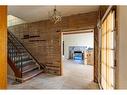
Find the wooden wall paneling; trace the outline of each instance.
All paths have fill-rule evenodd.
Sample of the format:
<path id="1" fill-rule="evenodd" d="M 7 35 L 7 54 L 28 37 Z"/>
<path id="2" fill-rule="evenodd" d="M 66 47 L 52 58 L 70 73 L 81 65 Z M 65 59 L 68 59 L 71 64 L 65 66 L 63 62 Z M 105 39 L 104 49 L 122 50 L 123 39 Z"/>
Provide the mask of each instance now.
<path id="1" fill-rule="evenodd" d="M 0 6 L 0 89 L 6 89 L 7 87 L 7 6 Z"/>
<path id="2" fill-rule="evenodd" d="M 39 59 L 43 59 L 38 61 L 43 64 L 49 64 L 49 62 L 51 66 L 55 66 L 57 64 L 59 67 L 61 69 L 56 71 L 52 69 L 49 70 L 50 74 L 51 72 L 58 75 L 62 75 L 62 64 L 61 47 L 61 32 L 68 32 L 72 30 L 79 30 L 84 29 L 82 30 L 94 29 L 97 23 L 97 13 L 95 10 L 94 12 L 78 14 L 77 15 L 73 15 L 65 17 L 62 18 L 62 22 L 61 22 L 57 24 L 53 24 L 51 21 L 47 20 L 37 22 L 29 23 L 28 26 L 30 26 L 39 30 L 40 34 L 40 39 L 46 40 L 47 41 L 43 41 L 39 42 L 39 44 L 36 44 L 38 42 L 34 42 L 35 44 L 36 45 L 31 44 L 26 40 L 28 39 L 24 39 L 23 44 L 25 44 L 26 48 L 30 47 L 29 48 L 29 49 L 32 53 L 35 58 Z M 22 28 L 24 24 L 20 25 L 18 25 L 11 27 L 9 27 L 9 30 L 14 33 L 14 34 L 19 35 L 19 32 L 17 31 L 20 31 L 20 36 L 22 36 L 23 35 L 25 31 L 34 32 L 33 29 L 27 28 L 29 27 Z M 40 53 L 36 53 L 36 50 L 38 50 L 43 54 L 41 54 L 42 56 L 40 56 Z M 35 50 L 35 45 L 37 46 L 36 49 Z M 44 55 L 46 56 L 43 57 L 43 55 Z M 20 39 L 21 41 L 23 40 L 21 39 Z M 38 45 L 40 46 L 39 48 Z M 37 25 L 34 25 L 35 24 Z M 32 41 L 32 38 L 31 39 Z"/>

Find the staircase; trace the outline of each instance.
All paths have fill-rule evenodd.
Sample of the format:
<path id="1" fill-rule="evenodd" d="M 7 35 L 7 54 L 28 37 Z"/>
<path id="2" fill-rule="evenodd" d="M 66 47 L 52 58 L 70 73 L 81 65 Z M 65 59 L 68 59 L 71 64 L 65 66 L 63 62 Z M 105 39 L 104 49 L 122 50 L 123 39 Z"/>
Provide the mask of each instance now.
<path id="1" fill-rule="evenodd" d="M 23 82 L 32 78 L 40 74 L 41 72 L 42 74 L 45 70 L 45 66 L 41 64 L 41 66 L 34 56 L 32 56 L 30 52 L 25 48 L 23 44 L 19 41 L 18 40 L 12 33 L 8 32 L 8 63 L 12 69 L 15 75 L 15 77 L 16 81 L 21 82 Z"/>

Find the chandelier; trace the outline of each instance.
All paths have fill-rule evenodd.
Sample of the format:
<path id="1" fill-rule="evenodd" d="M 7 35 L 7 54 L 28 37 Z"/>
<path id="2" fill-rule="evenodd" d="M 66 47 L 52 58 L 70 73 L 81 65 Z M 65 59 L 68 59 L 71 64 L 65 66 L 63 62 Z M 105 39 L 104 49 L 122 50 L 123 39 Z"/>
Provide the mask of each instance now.
<path id="1" fill-rule="evenodd" d="M 56 5 L 51 13 L 50 11 L 49 13 L 49 17 L 51 21 L 55 24 L 61 21 L 62 17 L 60 12 L 58 10 L 57 12 Z"/>

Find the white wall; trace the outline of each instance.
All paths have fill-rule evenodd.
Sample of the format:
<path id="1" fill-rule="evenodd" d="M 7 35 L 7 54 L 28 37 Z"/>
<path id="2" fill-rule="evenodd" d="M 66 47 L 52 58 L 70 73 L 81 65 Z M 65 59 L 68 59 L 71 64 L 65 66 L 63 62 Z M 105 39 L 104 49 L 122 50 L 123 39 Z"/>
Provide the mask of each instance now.
<path id="1" fill-rule="evenodd" d="M 25 23 L 27 22 L 22 19 L 12 15 L 8 15 L 7 18 L 8 18 L 7 21 L 8 19 L 7 24 L 8 28 L 10 26 L 12 26 Z"/>
<path id="2" fill-rule="evenodd" d="M 119 68 L 119 88 L 123 89 L 127 89 L 127 6 L 119 6 L 118 9 L 118 17 L 119 31 L 119 36 L 120 34 L 119 39 L 120 37 L 119 44 L 119 66 L 118 64 Z"/>
<path id="3" fill-rule="evenodd" d="M 94 46 L 93 37 L 94 36 L 93 33 L 83 33 L 79 34 L 75 34 L 63 35 L 64 47 L 65 47 L 64 50 L 64 57 L 68 59 L 69 55 L 69 46 L 86 46 L 94 48 L 92 47 L 94 47 L 93 44 Z"/>

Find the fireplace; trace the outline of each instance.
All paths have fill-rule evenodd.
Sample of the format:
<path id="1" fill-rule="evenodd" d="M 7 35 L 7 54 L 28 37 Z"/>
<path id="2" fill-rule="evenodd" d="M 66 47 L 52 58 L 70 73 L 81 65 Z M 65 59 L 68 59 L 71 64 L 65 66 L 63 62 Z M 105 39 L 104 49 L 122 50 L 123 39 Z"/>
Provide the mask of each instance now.
<path id="1" fill-rule="evenodd" d="M 84 56 L 83 58 L 84 52 L 86 47 L 84 46 L 70 46 L 69 49 L 69 59 L 80 60 L 84 60 Z"/>
<path id="2" fill-rule="evenodd" d="M 75 60 L 83 60 L 83 52 L 81 51 L 74 51 L 73 58 Z"/>

